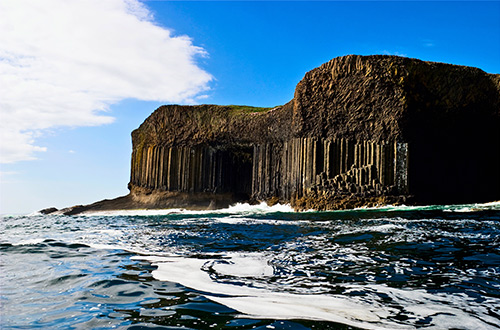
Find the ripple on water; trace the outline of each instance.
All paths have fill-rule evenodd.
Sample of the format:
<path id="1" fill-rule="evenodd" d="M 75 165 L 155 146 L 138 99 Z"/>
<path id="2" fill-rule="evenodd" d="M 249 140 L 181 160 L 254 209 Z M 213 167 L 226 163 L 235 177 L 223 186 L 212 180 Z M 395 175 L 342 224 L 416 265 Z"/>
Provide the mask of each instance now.
<path id="1" fill-rule="evenodd" d="M 252 210 L 245 206 L 238 209 L 199 213 L 180 211 L 164 215 L 117 216 L 109 215 L 69 217 L 59 216 L 11 217 L 0 223 L 0 241 L 2 296 L 2 327 L 8 329 L 21 328 L 88 329 L 132 328 L 251 329 L 348 329 L 360 328 L 497 329 L 500 322 L 500 211 L 493 209 L 467 212 L 457 207 L 431 207 L 405 210 L 401 208 L 334 212 L 288 213 L 282 210 Z"/>

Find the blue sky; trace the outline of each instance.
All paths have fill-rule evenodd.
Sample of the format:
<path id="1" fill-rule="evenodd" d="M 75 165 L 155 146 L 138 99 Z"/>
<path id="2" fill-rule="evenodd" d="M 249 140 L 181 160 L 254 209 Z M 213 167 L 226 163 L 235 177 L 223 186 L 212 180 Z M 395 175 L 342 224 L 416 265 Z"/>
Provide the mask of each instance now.
<path id="1" fill-rule="evenodd" d="M 211 2 L 108 0 L 46 0 L 4 0 L 0 5 L 0 123 L 2 146 L 0 176 L 0 213 L 29 213 L 49 206 L 62 207 L 92 202 L 127 194 L 131 147 L 130 132 L 161 104 L 178 103 L 244 104 L 258 106 L 272 106 L 286 103 L 292 98 L 295 86 L 306 72 L 335 57 L 350 54 L 392 54 L 427 60 L 479 67 L 487 72 L 500 74 L 500 1 L 479 2 L 341 1 L 292 2 L 274 1 L 239 2 L 235 1 Z"/>

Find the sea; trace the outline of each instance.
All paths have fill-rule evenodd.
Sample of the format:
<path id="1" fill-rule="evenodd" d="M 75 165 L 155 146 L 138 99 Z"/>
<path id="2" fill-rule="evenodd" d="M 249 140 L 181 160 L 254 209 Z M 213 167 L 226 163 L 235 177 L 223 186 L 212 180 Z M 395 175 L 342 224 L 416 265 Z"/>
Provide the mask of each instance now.
<path id="1" fill-rule="evenodd" d="M 0 223 L 0 329 L 222 329 L 291 330 L 328 329 L 500 329 L 500 202 L 482 204 L 380 207 L 328 212 L 295 212 L 287 205 L 276 206 L 239 204 L 217 211 L 189 211 L 180 209 L 107 212 L 73 216 L 32 214 L 23 216 L 2 216 Z"/>

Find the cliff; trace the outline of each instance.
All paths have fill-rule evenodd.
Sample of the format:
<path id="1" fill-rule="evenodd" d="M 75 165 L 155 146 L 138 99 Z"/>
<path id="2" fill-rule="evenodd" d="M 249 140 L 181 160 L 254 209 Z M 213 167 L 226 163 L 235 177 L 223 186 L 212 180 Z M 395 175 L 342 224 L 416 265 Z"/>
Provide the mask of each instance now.
<path id="1" fill-rule="evenodd" d="M 385 141 L 397 141 L 407 144 L 407 194 L 415 196 L 415 203 L 459 203 L 498 200 L 500 196 L 500 75 L 488 74 L 476 68 L 429 62 L 393 56 L 347 56 L 335 59 L 307 73 L 304 78 L 297 86 L 294 99 L 293 123 L 296 136 L 307 136 L 344 138 L 353 141 L 367 141 L 381 144 Z"/>
<path id="2" fill-rule="evenodd" d="M 307 73 L 297 85 L 293 99 L 285 105 L 272 108 L 209 105 L 189 106 L 170 105 L 158 108 L 132 135 L 133 143 L 129 199 L 140 206 L 157 208 L 177 206 L 218 207 L 237 201 L 257 201 L 261 200 L 289 202 L 298 209 L 334 209 L 386 203 L 449 203 L 482 202 L 500 199 L 500 75 L 486 73 L 480 69 L 392 56 L 357 56 L 351 55 L 334 59 Z"/>

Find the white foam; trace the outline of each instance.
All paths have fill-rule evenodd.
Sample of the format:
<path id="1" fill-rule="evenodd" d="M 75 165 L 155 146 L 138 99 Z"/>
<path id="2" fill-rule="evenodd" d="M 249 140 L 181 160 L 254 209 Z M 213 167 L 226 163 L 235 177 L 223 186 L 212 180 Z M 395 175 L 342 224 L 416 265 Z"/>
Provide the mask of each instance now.
<path id="1" fill-rule="evenodd" d="M 280 212 L 287 213 L 294 212 L 294 209 L 288 204 L 276 204 L 272 206 L 266 205 L 268 204 L 264 202 L 259 203 L 261 204 L 255 205 L 251 205 L 247 203 L 238 203 L 226 209 L 217 210 L 217 212 L 224 213 L 249 213 L 253 214 L 258 213 L 273 213 Z"/>
<path id="2" fill-rule="evenodd" d="M 500 210 L 500 201 L 496 201 L 498 202 L 480 203 L 471 204 L 453 205 L 447 206 L 444 211 L 449 212 L 472 212 L 488 210 Z"/>
<path id="3" fill-rule="evenodd" d="M 176 214 L 181 214 L 186 210 L 182 209 L 138 209 L 134 210 L 121 210 L 103 211 L 99 211 L 85 212 L 80 215 L 82 216 L 156 216 Z"/>
<path id="4" fill-rule="evenodd" d="M 155 257 L 138 257 L 134 259 L 146 259 L 154 262 L 159 268 L 153 272 L 153 276 L 159 280 L 175 282 L 188 287 L 208 293 L 209 299 L 239 311 L 249 317 L 255 318 L 282 319 L 300 319 L 321 320 L 341 323 L 368 329 L 385 329 L 392 324 L 385 321 L 388 314 L 387 307 L 365 303 L 360 300 L 356 301 L 341 296 L 292 294 L 286 293 L 278 293 L 263 289 L 225 283 L 216 282 L 211 279 L 208 273 L 202 270 L 208 264 L 215 260 L 174 257 L 167 258 Z M 412 329 L 410 327 L 397 324 L 397 329 Z M 227 273 L 235 274 L 240 271 L 221 269 Z M 233 267 L 238 268 L 239 264 L 235 262 Z M 226 295 L 226 297 L 214 296 L 215 295 Z"/>
<path id="5" fill-rule="evenodd" d="M 263 277 L 272 276 L 274 273 L 273 267 L 269 263 L 260 253 L 254 253 L 240 254 L 234 253 L 236 254 L 231 254 L 229 260 L 225 259 L 221 260 L 216 260 L 209 266 L 220 274 L 243 277 Z"/>
<path id="6" fill-rule="evenodd" d="M 486 207 L 493 207 L 500 208 L 500 201 L 495 201 L 486 203 L 479 204 L 475 204 L 478 205 Z"/>
<path id="7" fill-rule="evenodd" d="M 16 246 L 29 245 L 36 245 L 44 242 L 46 240 L 43 238 L 33 238 L 31 239 L 21 240 L 21 241 L 13 243 L 12 245 Z"/>
<path id="8" fill-rule="evenodd" d="M 464 329 L 492 329 L 491 324 L 496 324 L 498 320 L 490 315 L 487 306 L 493 310 L 500 307 L 500 299 L 488 298 L 482 302 L 476 302 L 474 298 L 470 298 L 464 294 L 429 293 L 423 290 L 413 290 L 392 288 L 384 285 L 370 285 L 369 288 L 374 290 L 379 293 L 386 293 L 392 300 L 405 307 L 405 311 L 409 312 L 416 318 L 423 318 L 431 316 L 433 324 L 425 329 L 447 329 L 451 328 Z M 366 289 L 366 286 L 353 286 L 353 290 L 361 290 Z M 474 315 L 469 314 L 472 310 Z"/>
<path id="9" fill-rule="evenodd" d="M 484 210 L 500 210 L 500 201 L 496 201 L 494 202 L 483 203 L 463 204 L 439 205 L 420 205 L 415 206 L 401 205 L 383 205 L 371 207 L 362 207 L 353 209 L 353 210 L 364 211 L 362 210 L 387 211 L 415 211 L 438 210 L 442 210 L 446 212 L 472 212 Z"/>
<path id="10" fill-rule="evenodd" d="M 25 216 L 31 217 L 43 215 L 43 214 L 38 211 L 34 211 L 34 212 L 28 214 Z"/>
<path id="11" fill-rule="evenodd" d="M 265 253 L 241 254 L 234 253 L 230 255 L 218 256 L 213 259 L 204 259 L 177 257 L 138 257 L 134 259 L 147 259 L 158 267 L 152 274 L 158 280 L 175 282 L 202 292 L 210 299 L 245 314 L 245 317 L 271 319 L 304 319 L 335 322 L 365 329 L 414 329 L 413 325 L 404 324 L 388 317 L 397 315 L 400 310 L 389 306 L 380 299 L 380 293 L 389 296 L 395 305 L 402 306 L 405 313 L 415 320 L 432 317 L 432 325 L 427 329 L 439 329 L 448 328 L 452 324 L 459 328 L 489 329 L 491 324 L 495 324 L 495 317 L 489 316 L 484 304 L 478 303 L 463 294 L 435 294 L 420 290 L 394 288 L 379 284 L 362 285 L 350 284 L 338 284 L 345 288 L 347 292 L 365 292 L 365 295 L 348 295 L 310 294 L 278 292 L 268 287 L 252 287 L 214 280 L 206 270 L 214 270 L 223 274 L 243 277 L 272 275 Z M 487 303 L 490 308 L 500 308 L 500 299 L 490 298 Z"/>
<path id="12" fill-rule="evenodd" d="M 462 208 L 452 209 L 446 209 L 442 211 L 447 212 L 472 212 L 477 211 L 471 208 L 465 207 Z"/>
<path id="13" fill-rule="evenodd" d="M 268 206 L 264 201 L 256 205 L 251 205 L 247 203 L 238 203 L 227 208 L 212 210 L 188 210 L 179 208 L 163 209 L 147 209 L 125 210 L 101 211 L 92 211 L 79 214 L 81 216 L 160 216 L 176 214 L 247 214 L 260 214 L 281 212 L 286 213 L 297 212 L 288 204 L 276 204 L 272 206 Z M 352 209 L 331 211 L 329 212 L 366 211 L 409 211 L 442 210 L 448 212 L 472 212 L 484 210 L 500 210 L 500 200 L 495 202 L 468 204 L 446 205 L 426 205 L 422 206 L 392 205 L 382 205 L 371 207 L 361 207 Z M 44 215 L 38 212 L 34 212 L 24 216 L 35 217 Z M 300 213 L 317 212 L 316 210 L 305 210 Z M 2 217 L 14 217 L 20 215 L 2 215 Z"/>
<path id="14" fill-rule="evenodd" d="M 413 327 L 399 324 L 393 324 L 383 321 L 388 315 L 384 307 L 365 304 L 361 302 L 355 303 L 341 297 L 328 296 L 324 295 L 297 295 L 282 293 L 262 293 L 256 296 L 230 297 L 210 297 L 210 299 L 246 314 L 246 317 L 254 318 L 279 319 L 304 319 L 335 322 L 368 329 L 386 329 L 389 327 L 393 329 L 413 329 Z"/>
<path id="15" fill-rule="evenodd" d="M 148 209 L 126 210 L 102 211 L 95 211 L 82 213 L 83 216 L 152 216 L 178 214 L 186 215 L 193 214 L 197 215 L 210 214 L 260 214 L 281 212 L 286 213 L 294 212 L 293 208 L 288 204 L 276 204 L 272 206 L 268 206 L 266 202 L 255 205 L 251 205 L 247 203 L 238 203 L 227 208 L 212 210 L 189 210 L 177 208 L 169 209 Z"/>

